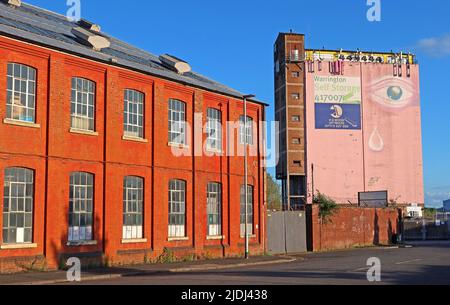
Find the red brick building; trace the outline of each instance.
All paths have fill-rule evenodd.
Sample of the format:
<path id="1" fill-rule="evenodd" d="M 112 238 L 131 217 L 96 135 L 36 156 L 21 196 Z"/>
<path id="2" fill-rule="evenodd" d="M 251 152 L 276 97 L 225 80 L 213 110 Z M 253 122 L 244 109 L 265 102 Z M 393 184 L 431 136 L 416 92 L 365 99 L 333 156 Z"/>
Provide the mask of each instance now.
<path id="1" fill-rule="evenodd" d="M 87 22 L 69 22 L 65 17 L 26 4 L 16 5 L 0 0 L 0 162 L 0 196 L 3 200 L 0 210 L 3 216 L 0 234 L 0 270 L 4 272 L 30 268 L 56 268 L 64 264 L 68 257 L 77 257 L 89 261 L 114 265 L 155 261 L 168 250 L 178 257 L 225 257 L 242 255 L 244 251 L 241 212 L 246 200 L 241 195 L 244 182 L 244 157 L 227 155 L 227 147 L 243 147 L 242 136 L 235 130 L 217 127 L 216 122 L 239 122 L 244 112 L 242 94 L 190 71 L 185 62 L 169 56 L 159 58 L 99 32 L 98 27 Z M 263 132 L 257 122 L 265 120 L 264 104 L 254 100 L 249 102 L 248 115 L 254 122 L 246 135 L 250 137 L 251 149 L 256 152 L 249 159 L 249 181 L 252 192 L 248 202 L 252 207 L 252 236 L 250 245 L 253 253 L 263 253 L 265 248 L 265 218 L 263 153 L 264 149 Z M 196 155 L 194 147 L 200 142 L 215 152 L 214 156 Z M 194 118 L 203 115 L 202 125 L 207 124 L 206 130 L 188 132 L 187 126 L 194 126 Z M 188 155 L 177 157 L 173 152 L 174 147 L 182 147 Z M 236 132 L 236 138 L 226 134 Z"/>

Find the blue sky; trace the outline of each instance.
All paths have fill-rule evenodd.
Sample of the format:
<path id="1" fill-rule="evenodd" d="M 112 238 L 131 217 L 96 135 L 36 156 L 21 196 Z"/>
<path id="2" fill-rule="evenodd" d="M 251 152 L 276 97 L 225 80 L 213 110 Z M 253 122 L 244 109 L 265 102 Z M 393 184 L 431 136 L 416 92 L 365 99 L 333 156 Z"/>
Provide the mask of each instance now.
<path id="1" fill-rule="evenodd" d="M 100 24 L 103 31 L 155 54 L 170 53 L 189 61 L 194 70 L 244 92 L 255 93 L 261 99 L 273 105 L 273 44 L 279 32 L 286 32 L 291 29 L 295 32 L 307 34 L 307 48 L 354 49 L 385 51 L 411 51 L 417 54 L 421 69 L 421 82 L 425 183 L 428 205 L 442 205 L 442 200 L 450 198 L 450 127 L 448 117 L 450 110 L 450 95 L 445 92 L 450 86 L 450 19 L 448 15 L 450 4 L 448 0 L 413 1 L 401 0 L 381 0 L 381 22 L 368 22 L 366 18 L 368 7 L 365 0 L 322 0 L 318 6 L 317 1 L 289 0 L 280 1 L 232 0 L 223 1 L 199 0 L 186 1 L 176 0 L 169 1 L 157 0 L 114 1 L 108 0 L 81 0 L 82 17 Z M 25 2 L 64 14 L 67 10 L 66 0 L 25 0 Z M 269 107 L 268 117 L 273 118 L 273 107 Z"/>

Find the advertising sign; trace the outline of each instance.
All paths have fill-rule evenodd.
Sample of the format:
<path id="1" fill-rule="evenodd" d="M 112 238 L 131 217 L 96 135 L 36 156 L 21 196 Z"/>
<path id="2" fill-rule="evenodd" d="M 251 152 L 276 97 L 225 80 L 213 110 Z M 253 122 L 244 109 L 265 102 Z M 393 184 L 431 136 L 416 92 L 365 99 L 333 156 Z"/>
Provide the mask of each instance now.
<path id="1" fill-rule="evenodd" d="M 315 98 L 315 113 L 316 129 L 330 129 L 357 130 L 361 130 L 361 102 L 362 98 L 361 81 L 359 77 L 331 76 L 314 76 Z"/>

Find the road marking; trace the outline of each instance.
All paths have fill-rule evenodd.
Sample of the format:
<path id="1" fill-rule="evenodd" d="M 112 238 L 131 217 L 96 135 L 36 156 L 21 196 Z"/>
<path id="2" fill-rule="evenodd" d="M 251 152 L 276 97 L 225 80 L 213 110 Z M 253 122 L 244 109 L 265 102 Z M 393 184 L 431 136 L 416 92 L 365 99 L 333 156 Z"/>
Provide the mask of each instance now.
<path id="1" fill-rule="evenodd" d="M 353 271 L 354 272 L 367 271 L 371 268 L 369 267 L 362 267 L 364 268 L 360 268 Z"/>
<path id="2" fill-rule="evenodd" d="M 412 260 L 401 262 L 396 263 L 396 265 L 400 265 L 405 264 L 416 262 L 423 261 L 423 259 L 416 259 Z"/>

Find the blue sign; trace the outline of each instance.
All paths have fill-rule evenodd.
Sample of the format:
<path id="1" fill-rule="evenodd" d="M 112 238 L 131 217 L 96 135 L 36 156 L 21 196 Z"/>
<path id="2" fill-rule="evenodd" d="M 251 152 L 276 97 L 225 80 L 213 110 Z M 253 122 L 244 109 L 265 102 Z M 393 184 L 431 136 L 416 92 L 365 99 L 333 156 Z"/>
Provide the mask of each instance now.
<path id="1" fill-rule="evenodd" d="M 358 104 L 336 104 L 320 103 L 316 103 L 315 106 L 316 129 L 330 129 L 353 130 L 361 130 L 361 106 Z"/>

